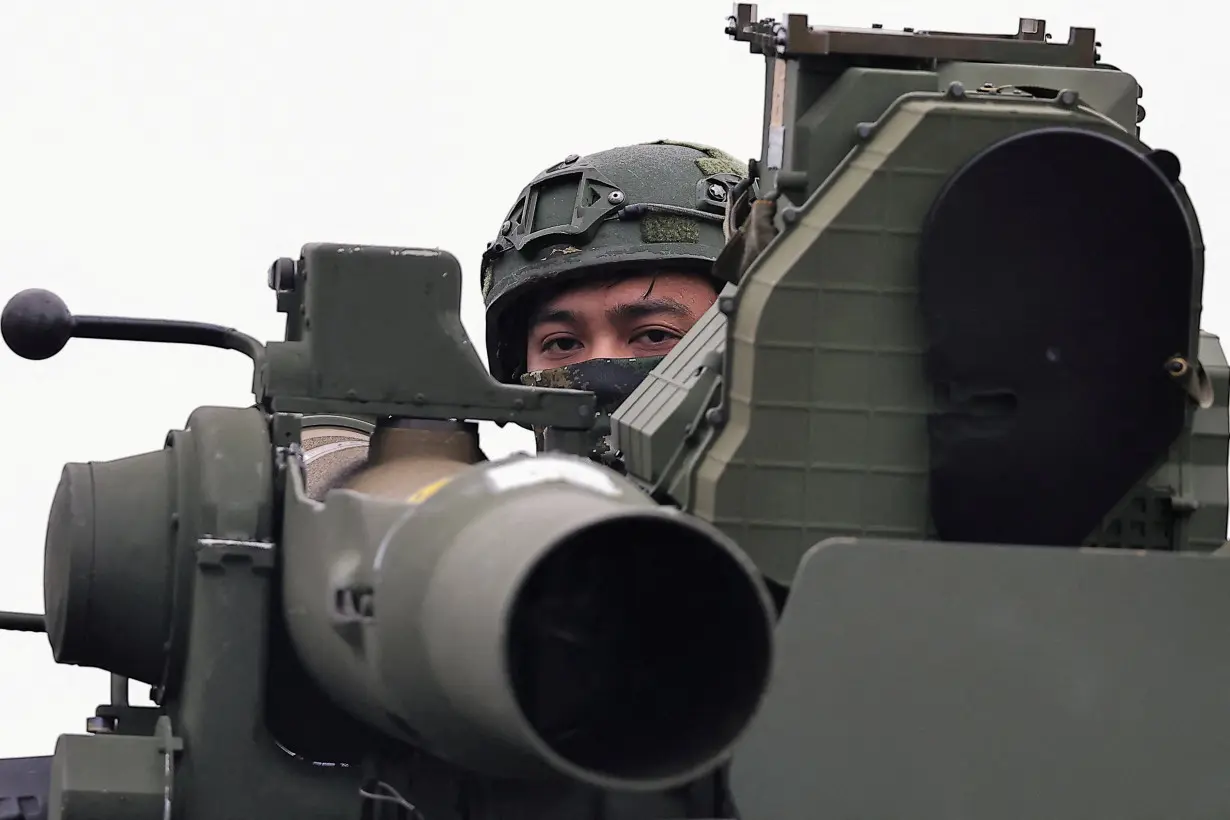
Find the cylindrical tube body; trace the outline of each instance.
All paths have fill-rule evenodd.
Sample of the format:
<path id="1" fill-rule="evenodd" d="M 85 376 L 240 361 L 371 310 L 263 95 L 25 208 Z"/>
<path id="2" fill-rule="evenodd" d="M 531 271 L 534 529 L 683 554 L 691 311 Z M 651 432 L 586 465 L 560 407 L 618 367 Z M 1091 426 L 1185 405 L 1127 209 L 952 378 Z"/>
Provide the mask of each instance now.
<path id="1" fill-rule="evenodd" d="M 343 707 L 386 732 L 464 767 L 497 776 L 532 777 L 554 772 L 608 789 L 661 789 L 697 778 L 721 762 L 754 715 L 769 677 L 774 616 L 769 595 L 751 562 L 718 531 L 676 510 L 659 506 L 630 482 L 585 459 L 549 454 L 473 465 L 417 494 L 414 503 L 400 503 L 343 489 L 330 493 L 322 506 L 295 495 L 298 478 L 291 476 L 284 541 L 284 600 L 290 632 L 305 665 Z"/>
<path id="2" fill-rule="evenodd" d="M 162 681 L 170 625 L 169 606 L 176 537 L 172 523 L 176 507 L 178 450 L 169 446 L 162 450 L 105 462 L 66 464 L 52 504 L 45 544 L 44 593 L 47 634 L 57 663 L 97 667 L 153 685 Z M 188 448 L 191 442 L 180 435 L 175 439 Z"/>

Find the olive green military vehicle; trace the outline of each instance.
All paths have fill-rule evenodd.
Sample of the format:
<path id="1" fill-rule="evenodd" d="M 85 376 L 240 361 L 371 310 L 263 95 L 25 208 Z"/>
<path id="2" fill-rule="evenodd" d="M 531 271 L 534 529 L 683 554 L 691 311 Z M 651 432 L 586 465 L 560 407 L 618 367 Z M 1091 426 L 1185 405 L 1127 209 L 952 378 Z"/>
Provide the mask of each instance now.
<path id="1" fill-rule="evenodd" d="M 46 531 L 45 616 L 6 614 L 5 627 L 47 632 L 56 662 L 100 668 L 116 676 L 114 697 L 48 757 L 4 762 L 0 817 L 64 820 L 599 820 L 910 818 L 917 820 L 1192 820 L 1230 817 L 1230 561 L 1226 561 L 1229 368 L 1218 338 L 1200 330 L 1204 242 L 1174 154 L 1144 142 L 1138 80 L 1100 59 L 1092 28 L 1053 43 L 1042 20 L 1022 19 L 1015 35 L 815 27 L 799 14 L 768 21 L 738 4 L 726 33 L 764 61 L 765 96 L 730 111 L 763 118 L 763 151 L 725 200 L 725 246 L 713 269 L 727 284 L 711 310 L 607 418 L 590 392 L 500 383 L 487 370 L 459 322 L 461 267 L 446 251 L 315 243 L 269 270 L 286 339 L 266 344 L 220 326 L 75 315 L 54 294 L 30 289 L 11 299 L 0 323 L 9 348 L 28 359 L 50 358 L 73 337 L 207 345 L 239 351 L 254 361 L 253 406 L 200 408 L 156 450 L 113 462 L 66 465 Z M 304 442 L 324 429 L 371 437 L 363 469 L 321 492 L 309 491 Z M 633 197 L 612 197 L 582 164 L 552 180 L 577 185 L 577 209 L 555 228 L 583 245 L 595 202 L 606 220 L 635 216 Z M 480 420 L 548 430 L 544 453 L 488 461 L 477 445 Z M 127 703 L 130 679 L 153 686 L 153 707 Z M 530 241 L 505 253 L 550 252 Z"/>

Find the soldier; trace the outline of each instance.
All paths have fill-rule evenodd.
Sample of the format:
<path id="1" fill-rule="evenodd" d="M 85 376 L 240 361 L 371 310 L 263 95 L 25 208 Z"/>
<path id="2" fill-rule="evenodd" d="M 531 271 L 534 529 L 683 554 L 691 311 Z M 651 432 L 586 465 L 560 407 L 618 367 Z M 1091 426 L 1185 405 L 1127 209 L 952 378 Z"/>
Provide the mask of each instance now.
<path id="1" fill-rule="evenodd" d="M 727 202 L 746 175 L 746 166 L 718 149 L 690 143 L 661 140 L 567 158 L 537 175 L 521 193 L 483 255 L 480 278 L 486 310 L 486 338 L 490 371 L 501 382 L 591 390 L 597 395 L 599 412 L 609 413 L 617 407 L 714 302 L 721 284 L 712 274 L 713 263 L 725 243 L 723 223 Z M 318 498 L 361 468 L 366 459 L 370 425 L 359 421 L 340 428 L 338 418 L 309 422 L 302 436 L 309 495 Z M 544 446 L 542 431 L 535 431 L 538 450 Z"/>
<path id="2" fill-rule="evenodd" d="M 490 371 L 502 382 L 593 390 L 601 412 L 610 412 L 621 403 L 714 302 L 722 284 L 712 274 L 713 263 L 724 244 L 723 222 L 727 203 L 748 169 L 724 151 L 692 143 L 663 140 L 615 148 L 580 157 L 573 155 L 540 173 L 521 193 L 482 258 L 481 283 L 486 310 L 486 337 Z"/>

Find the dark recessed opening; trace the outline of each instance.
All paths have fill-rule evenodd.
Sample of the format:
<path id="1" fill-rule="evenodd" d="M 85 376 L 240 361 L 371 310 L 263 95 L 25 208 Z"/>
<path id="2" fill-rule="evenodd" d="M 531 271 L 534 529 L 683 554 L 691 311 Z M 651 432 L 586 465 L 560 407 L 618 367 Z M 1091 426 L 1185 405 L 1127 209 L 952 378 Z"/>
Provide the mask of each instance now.
<path id="1" fill-rule="evenodd" d="M 1087 130 L 1056 128 L 1025 132 L 988 146 L 954 174 L 937 197 L 923 227 L 919 248 L 919 297 L 926 342 L 926 374 L 937 403 L 929 419 L 931 514 L 941 540 L 1074 546 L 1083 542 L 1110 511 L 1161 462 L 1184 427 L 1188 398 L 1166 367 L 1174 355 L 1191 355 L 1193 287 L 1202 267 L 1182 192 L 1174 186 L 1179 161 L 1164 152 L 1143 153 L 1129 142 Z"/>
<path id="2" fill-rule="evenodd" d="M 606 520 L 576 532 L 559 545 L 530 573 L 516 602 L 509 633 L 508 666 L 519 707 L 542 742 L 566 762 L 596 774 L 617 779 L 667 779 L 690 771 L 724 752 L 748 723 L 761 698 L 770 671 L 772 615 L 756 581 L 737 559 L 684 521 L 639 513 Z"/>

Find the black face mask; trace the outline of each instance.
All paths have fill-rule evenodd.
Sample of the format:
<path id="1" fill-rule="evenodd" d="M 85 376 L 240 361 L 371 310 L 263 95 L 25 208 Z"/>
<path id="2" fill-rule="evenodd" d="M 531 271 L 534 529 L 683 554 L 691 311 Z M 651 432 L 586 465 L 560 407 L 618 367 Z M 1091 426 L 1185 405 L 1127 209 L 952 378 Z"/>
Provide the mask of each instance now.
<path id="1" fill-rule="evenodd" d="M 573 364 L 528 372 L 520 377 L 521 383 L 528 386 L 582 390 L 594 393 L 596 397 L 595 414 L 601 418 L 596 426 L 593 445 L 598 456 L 611 453 L 606 436 L 609 426 L 603 423 L 635 390 L 649 373 L 663 360 L 664 356 L 654 357 L 593 359 Z M 539 452 L 545 450 L 545 430 L 534 427 L 536 447 Z"/>

